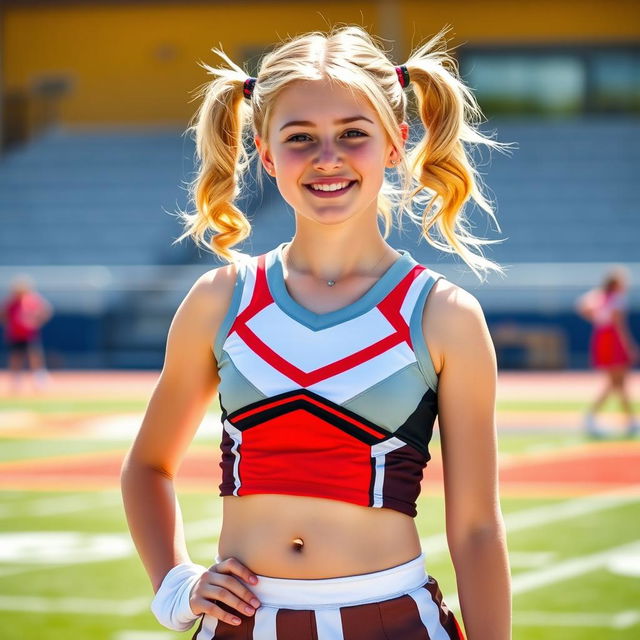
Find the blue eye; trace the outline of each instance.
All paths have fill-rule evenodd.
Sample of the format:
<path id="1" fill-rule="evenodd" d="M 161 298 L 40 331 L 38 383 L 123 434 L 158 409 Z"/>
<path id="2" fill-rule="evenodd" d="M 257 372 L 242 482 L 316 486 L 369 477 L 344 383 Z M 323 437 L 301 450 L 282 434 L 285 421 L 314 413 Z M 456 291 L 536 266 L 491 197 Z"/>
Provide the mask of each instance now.
<path id="1" fill-rule="evenodd" d="M 357 130 L 347 130 L 343 135 L 349 138 L 352 137 L 367 137 L 367 134 L 361 131 Z M 286 142 L 304 142 L 304 140 L 296 140 L 299 138 L 309 137 L 308 134 L 296 134 L 287 139 Z M 347 135 L 353 133 L 358 134 L 357 136 L 353 136 Z"/>
<path id="2" fill-rule="evenodd" d="M 358 137 L 361 136 L 367 137 L 367 133 L 366 135 L 364 132 L 357 130 L 350 130 L 346 132 L 345 135 L 349 133 L 354 133 L 359 134 Z M 350 137 L 352 136 L 347 136 Z"/>
<path id="3" fill-rule="evenodd" d="M 308 134 L 297 134 L 287 139 L 287 142 L 297 142 L 299 141 L 294 139 L 298 138 L 303 137 L 307 135 Z"/>

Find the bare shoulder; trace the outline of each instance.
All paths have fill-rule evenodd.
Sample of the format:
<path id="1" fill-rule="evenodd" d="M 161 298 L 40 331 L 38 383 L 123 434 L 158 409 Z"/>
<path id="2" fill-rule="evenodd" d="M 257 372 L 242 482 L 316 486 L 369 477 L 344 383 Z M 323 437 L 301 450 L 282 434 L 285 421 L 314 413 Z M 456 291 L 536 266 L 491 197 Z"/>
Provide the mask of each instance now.
<path id="1" fill-rule="evenodd" d="M 187 306 L 189 310 L 200 316 L 209 326 L 222 318 L 229 307 L 236 281 L 238 267 L 234 264 L 229 264 L 211 269 L 201 275 L 194 283 L 182 302 L 181 306 Z"/>
<path id="2" fill-rule="evenodd" d="M 427 298 L 422 317 L 422 327 L 429 352 L 433 361 L 435 372 L 439 375 L 443 368 L 447 356 L 453 357 L 457 347 L 464 343 L 468 348 L 479 341 L 486 344 L 490 339 L 485 317 L 479 301 L 472 293 L 445 278 L 440 278 L 433 286 Z M 462 335 L 465 339 L 461 340 Z"/>
<path id="3" fill-rule="evenodd" d="M 229 306 L 233 293 L 237 276 L 237 264 L 227 264 L 210 270 L 202 274 L 195 282 L 186 296 L 183 302 L 198 311 L 210 322 L 214 322 L 224 316 Z"/>
<path id="4" fill-rule="evenodd" d="M 212 358 L 211 345 L 229 307 L 232 297 L 237 275 L 237 266 L 233 263 L 209 270 L 202 274 L 194 283 L 180 304 L 174 316 L 169 330 L 163 374 L 169 375 L 173 372 L 181 376 L 187 362 L 192 370 L 197 360 Z"/>

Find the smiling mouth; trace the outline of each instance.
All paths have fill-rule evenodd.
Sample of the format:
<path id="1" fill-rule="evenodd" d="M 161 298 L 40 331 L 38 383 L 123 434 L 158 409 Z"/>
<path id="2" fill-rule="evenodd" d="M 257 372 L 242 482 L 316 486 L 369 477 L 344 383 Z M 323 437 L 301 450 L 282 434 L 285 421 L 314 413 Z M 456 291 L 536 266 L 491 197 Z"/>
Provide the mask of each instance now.
<path id="1" fill-rule="evenodd" d="M 326 189 L 315 189 L 309 184 L 304 185 L 310 192 L 319 197 L 327 198 L 328 197 L 335 197 L 343 194 L 347 192 L 358 182 L 354 180 L 349 182 L 345 187 L 338 189 L 324 190 Z"/>

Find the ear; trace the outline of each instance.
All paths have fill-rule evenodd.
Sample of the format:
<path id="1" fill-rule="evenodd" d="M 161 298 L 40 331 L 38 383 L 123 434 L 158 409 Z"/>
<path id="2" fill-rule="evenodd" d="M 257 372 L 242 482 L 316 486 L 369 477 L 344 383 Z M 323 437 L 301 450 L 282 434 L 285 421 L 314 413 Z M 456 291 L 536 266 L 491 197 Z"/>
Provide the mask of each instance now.
<path id="1" fill-rule="evenodd" d="M 256 134 L 254 137 L 254 142 L 256 146 L 261 162 L 266 172 L 271 176 L 275 176 L 275 170 L 273 161 L 270 153 L 267 146 L 259 135 Z"/>
<path id="2" fill-rule="evenodd" d="M 399 159 L 401 154 L 395 147 L 391 147 L 391 153 L 388 160 L 386 167 L 389 168 L 395 168 L 398 164 Z M 403 144 L 403 148 L 406 143 L 408 138 L 409 128 L 407 122 L 402 122 L 399 126 L 400 131 Z"/>

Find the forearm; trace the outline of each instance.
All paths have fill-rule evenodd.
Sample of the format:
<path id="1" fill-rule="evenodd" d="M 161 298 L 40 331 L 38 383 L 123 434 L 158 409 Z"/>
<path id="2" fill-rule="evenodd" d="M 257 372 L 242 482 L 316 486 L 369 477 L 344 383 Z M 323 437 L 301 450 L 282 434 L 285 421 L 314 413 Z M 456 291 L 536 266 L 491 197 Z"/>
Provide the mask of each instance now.
<path id="1" fill-rule="evenodd" d="M 185 543 L 181 512 L 175 494 L 173 479 L 157 470 L 140 464 L 128 458 L 123 467 L 121 482 L 124 505 L 131 536 L 156 592 L 164 577 L 170 569 L 180 563 L 190 561 Z"/>
<path id="2" fill-rule="evenodd" d="M 465 542 L 459 543 L 456 549 L 452 549 L 451 557 L 455 568 L 459 600 L 464 624 L 468 640 L 511 640 L 511 583 L 505 530 L 503 524 L 490 533 L 488 532 L 471 537 Z"/>
<path id="3" fill-rule="evenodd" d="M 630 350 L 637 345 L 634 338 L 625 322 L 620 322 L 618 325 L 619 333 L 626 349 Z"/>

